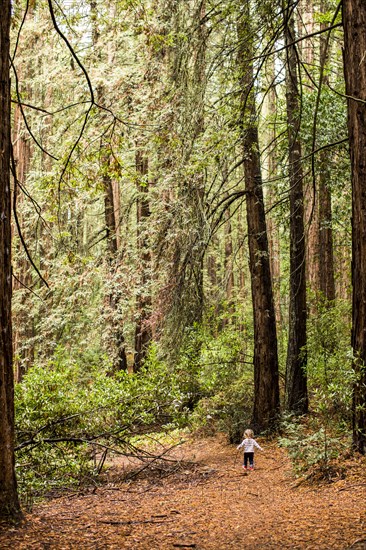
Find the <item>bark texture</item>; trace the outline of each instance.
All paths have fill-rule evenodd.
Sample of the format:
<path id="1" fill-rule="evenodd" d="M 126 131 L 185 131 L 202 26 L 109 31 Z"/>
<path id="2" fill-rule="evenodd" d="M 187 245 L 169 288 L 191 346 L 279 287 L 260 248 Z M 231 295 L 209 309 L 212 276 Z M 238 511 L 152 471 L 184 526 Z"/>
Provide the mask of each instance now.
<path id="1" fill-rule="evenodd" d="M 253 86 L 254 78 L 252 65 L 249 60 L 253 57 L 250 46 L 252 37 L 249 26 L 249 1 L 245 6 L 243 19 L 238 24 L 239 41 L 243 45 L 239 52 L 239 66 L 242 76 L 242 104 L 241 108 L 242 130 L 242 139 L 244 154 L 243 162 L 244 166 L 246 198 L 250 273 L 253 310 L 254 332 L 254 393 L 253 426 L 258 431 L 274 427 L 279 411 L 279 386 L 276 324 L 270 266 L 269 251 L 263 194 L 255 100 Z"/>
<path id="2" fill-rule="evenodd" d="M 116 281 L 117 277 L 118 267 L 119 266 L 117 256 L 118 251 L 117 236 L 117 225 L 115 211 L 116 211 L 114 201 L 115 195 L 113 191 L 113 183 L 109 173 L 110 163 L 110 157 L 107 147 L 105 152 L 102 144 L 102 154 L 103 164 L 105 172 L 103 177 L 105 212 L 105 219 L 107 243 L 107 258 L 109 265 L 111 281 Z M 120 297 L 118 291 L 115 287 L 108 296 L 108 304 L 111 315 L 111 326 L 114 352 L 113 371 L 126 370 L 128 367 L 125 347 L 126 347 L 123 331 L 123 327 L 118 317 L 118 313 Z"/>
<path id="3" fill-rule="evenodd" d="M 148 240 L 148 230 L 147 223 L 150 216 L 150 207 L 148 198 L 149 186 L 146 179 L 148 176 L 148 159 L 141 149 L 138 149 L 136 153 L 136 170 L 141 179 L 137 183 L 138 198 L 137 203 L 137 243 L 139 256 L 140 276 L 140 290 L 137 299 L 137 308 L 138 316 L 135 331 L 135 344 L 134 371 L 138 371 L 142 367 L 152 338 L 152 334 L 149 320 L 151 305 L 151 294 L 149 288 L 151 265 L 151 257 Z"/>
<path id="4" fill-rule="evenodd" d="M 118 250 L 119 202 L 117 202 L 119 195 L 116 182 L 113 182 L 111 175 L 111 167 L 112 159 L 110 143 L 102 138 L 100 146 L 100 161 L 102 173 L 102 180 L 104 192 L 104 211 L 107 247 L 106 259 L 109 266 L 109 273 L 110 283 L 112 288 L 106 297 L 106 301 L 108 316 L 108 322 L 110 330 L 110 341 L 112 350 L 113 362 L 113 372 L 128 369 L 125 340 L 124 335 L 123 326 L 119 317 L 119 313 L 120 293 L 118 289 L 118 269 L 119 265 L 118 254 Z M 90 0 L 89 4 L 92 27 L 92 43 L 95 47 L 99 41 L 100 33 L 98 18 L 98 8 L 96 0 Z M 98 101 L 102 106 L 104 102 L 107 90 L 105 85 L 101 84 L 96 88 L 96 93 Z M 108 49 L 108 57 L 112 57 L 111 49 Z M 97 61 L 101 61 L 99 55 Z"/>
<path id="5" fill-rule="evenodd" d="M 271 210 L 278 199 L 277 193 L 273 183 L 278 174 L 276 153 L 275 149 L 276 137 L 276 123 L 267 124 L 266 140 L 265 142 L 268 149 L 266 162 L 267 178 L 269 182 L 266 199 L 267 199 L 267 207 L 270 211 L 266 218 L 272 280 L 277 328 L 282 325 L 281 298 L 280 279 L 281 281 L 281 261 L 280 238 L 279 225 L 274 216 Z M 267 116 L 274 121 L 276 120 L 276 92 L 273 86 L 275 79 L 275 66 L 274 59 L 270 58 L 266 63 L 267 85 L 269 88 L 264 106 L 267 108 Z"/>
<path id="6" fill-rule="evenodd" d="M 14 328 L 13 333 L 14 369 L 17 383 L 20 383 L 31 365 L 33 364 L 35 352 L 33 340 L 35 334 L 34 325 L 34 317 L 32 313 L 29 301 L 29 291 L 24 288 L 25 284 L 29 289 L 32 285 L 32 276 L 28 260 L 21 254 L 22 244 L 18 240 L 17 245 L 18 250 L 17 271 L 15 275 L 13 290 L 13 297 L 17 292 L 21 297 L 16 315 L 13 311 L 13 324 Z M 29 138 L 25 135 L 20 107 L 16 105 L 14 116 L 13 141 L 13 151 L 16 169 L 16 179 L 25 189 L 26 185 L 26 180 L 29 169 L 31 157 L 31 146 Z M 14 186 L 15 202 L 18 206 L 23 200 L 24 195 L 19 192 L 19 187 L 16 183 Z M 24 228 L 24 220 L 20 214 L 17 206 L 19 224 Z"/>
<path id="7" fill-rule="evenodd" d="M 289 150 L 289 179 L 290 189 L 289 193 L 290 205 L 290 293 L 289 316 L 289 332 L 286 371 L 286 402 L 288 410 L 300 414 L 305 414 L 308 409 L 307 380 L 306 367 L 306 323 L 307 319 L 306 300 L 306 276 L 304 214 L 303 172 L 301 161 L 301 145 L 299 137 L 300 123 L 300 99 L 298 86 L 297 63 L 296 51 L 292 44 L 295 36 L 293 15 L 286 8 L 284 12 L 285 42 L 287 46 L 286 79 L 286 98 Z"/>
<path id="8" fill-rule="evenodd" d="M 333 250 L 332 208 L 332 203 L 331 190 L 329 186 L 330 176 L 329 160 L 327 151 L 320 151 L 319 192 L 318 218 L 319 228 L 319 266 L 322 266 L 319 270 L 319 289 L 322 297 L 327 305 L 331 305 L 335 299 L 334 255 Z M 325 67 L 328 61 L 327 40 L 325 36 L 321 34 L 320 41 L 320 58 L 321 66 Z M 327 7 L 327 3 L 323 0 L 321 4 L 321 11 L 325 14 Z M 327 85 L 328 77 L 323 70 L 322 79 L 322 83 Z M 324 30 L 328 24 L 321 22 L 320 29 Z"/>
<path id="9" fill-rule="evenodd" d="M 20 511 L 15 474 L 14 457 L 14 393 L 12 341 L 11 306 L 12 283 L 11 260 L 11 230 L 10 151 L 11 142 L 10 123 L 10 90 L 9 67 L 9 36 L 11 13 L 11 3 L 7 0 L 2 0 L 0 4 L 0 154 L 0 519 L 5 519 L 19 515 Z"/>
<path id="10" fill-rule="evenodd" d="M 322 266 L 319 270 L 319 288 L 321 295 L 329 306 L 335 299 L 335 287 L 334 268 L 333 245 L 332 214 L 331 192 L 328 183 L 330 174 L 327 169 L 328 165 L 328 160 L 325 153 L 321 151 L 320 158 L 322 167 L 320 171 L 319 184 L 319 266 Z"/>
<path id="11" fill-rule="evenodd" d="M 344 68 L 346 87 L 346 93 L 348 97 L 348 122 L 352 180 L 352 274 L 353 296 L 352 331 L 352 344 L 354 355 L 354 367 L 357 378 L 354 388 L 353 401 L 353 438 L 355 446 L 362 454 L 366 454 L 366 303 L 366 55 L 366 4 L 364 0 L 343 0 L 344 51 Z"/>

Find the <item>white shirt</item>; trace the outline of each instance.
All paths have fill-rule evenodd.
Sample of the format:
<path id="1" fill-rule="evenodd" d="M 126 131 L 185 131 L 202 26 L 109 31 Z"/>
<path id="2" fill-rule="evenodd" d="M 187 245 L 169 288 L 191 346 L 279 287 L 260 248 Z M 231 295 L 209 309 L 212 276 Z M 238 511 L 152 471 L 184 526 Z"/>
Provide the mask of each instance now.
<path id="1" fill-rule="evenodd" d="M 244 452 L 254 452 L 254 447 L 256 447 L 261 450 L 263 450 L 260 446 L 254 439 L 251 438 L 247 438 L 242 441 L 242 443 L 236 448 L 239 449 L 243 447 L 244 447 Z"/>

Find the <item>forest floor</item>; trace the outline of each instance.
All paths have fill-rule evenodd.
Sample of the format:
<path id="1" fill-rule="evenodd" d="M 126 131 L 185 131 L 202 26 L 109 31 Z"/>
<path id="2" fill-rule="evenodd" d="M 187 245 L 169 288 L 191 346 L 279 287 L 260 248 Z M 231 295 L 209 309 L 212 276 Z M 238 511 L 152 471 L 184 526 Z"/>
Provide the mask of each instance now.
<path id="1" fill-rule="evenodd" d="M 274 443 L 258 439 L 266 453 L 256 452 L 256 469 L 246 475 L 242 470 L 240 453 L 221 436 L 202 439 L 189 439 L 171 452 L 179 462 L 165 462 L 163 467 L 147 469 L 132 479 L 131 472 L 123 461 L 111 464 L 104 484 L 79 493 L 63 495 L 35 505 L 30 513 L 26 513 L 22 525 L 0 529 L 0 549 L 81 549 L 102 550 L 106 549 L 171 550 L 178 548 L 194 548 L 204 550 L 235 549 L 346 549 L 351 548 L 366 549 L 366 459 L 350 460 L 347 465 L 346 476 L 327 484 L 300 483 L 294 479 L 286 452 Z"/>

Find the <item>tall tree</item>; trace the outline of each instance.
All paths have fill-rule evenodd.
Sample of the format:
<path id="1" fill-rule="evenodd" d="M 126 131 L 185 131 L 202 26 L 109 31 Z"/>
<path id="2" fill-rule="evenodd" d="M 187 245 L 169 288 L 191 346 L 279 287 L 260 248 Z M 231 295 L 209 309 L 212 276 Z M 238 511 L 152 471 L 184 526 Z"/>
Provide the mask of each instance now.
<path id="1" fill-rule="evenodd" d="M 12 286 L 11 255 L 11 223 L 10 156 L 11 141 L 10 122 L 11 106 L 10 108 L 10 99 L 9 52 L 10 40 L 11 0 L 2 0 L 0 4 L 1 15 L 0 26 L 0 185 L 0 208 L 1 214 L 0 233 L 0 518 L 9 518 L 20 514 L 20 508 L 18 499 L 15 472 L 14 447 L 14 390 L 12 344 L 11 302 Z"/>
<path id="2" fill-rule="evenodd" d="M 106 233 L 107 249 L 107 261 L 110 279 L 113 281 L 111 290 L 106 298 L 108 304 L 108 308 L 111 336 L 111 343 L 113 350 L 113 371 L 127 370 L 127 364 L 126 347 L 122 324 L 118 313 L 120 296 L 115 287 L 115 282 L 117 277 L 118 265 L 118 237 L 117 233 L 118 221 L 116 217 L 117 208 L 115 204 L 116 193 L 114 187 L 111 175 L 112 170 L 111 166 L 112 162 L 111 146 L 107 141 L 103 135 L 100 146 L 100 162 L 102 173 L 102 179 L 104 195 L 104 212 Z M 97 0 L 90 0 L 90 12 L 92 24 L 92 37 L 93 45 L 96 50 L 98 61 L 101 62 L 101 51 L 98 47 L 98 43 L 100 35 L 100 31 L 98 23 L 98 11 Z M 98 101 L 103 107 L 106 102 L 106 96 L 107 90 L 104 84 L 100 83 L 96 90 Z M 111 51 L 108 51 L 108 57 L 111 58 Z"/>
<path id="3" fill-rule="evenodd" d="M 170 2 L 166 13 L 170 13 L 169 32 L 173 29 L 177 44 L 167 57 L 168 64 L 169 94 L 173 93 L 174 115 L 169 121 L 172 126 L 170 130 L 176 144 L 172 147 L 167 156 L 173 155 L 171 159 L 163 161 L 164 171 L 171 170 L 177 185 L 170 194 L 168 210 L 174 212 L 175 224 L 168 223 L 173 236 L 163 234 L 165 256 L 170 256 L 167 273 L 166 298 L 163 308 L 166 312 L 165 320 L 164 340 L 168 337 L 168 348 L 178 349 L 182 341 L 182 337 L 188 327 L 201 324 L 204 310 L 204 287 L 203 282 L 204 260 L 207 238 L 206 206 L 205 199 L 205 169 L 198 151 L 205 131 L 206 58 L 208 34 L 206 19 L 206 2 L 199 0 L 192 2 L 187 10 L 187 3 L 180 0 L 176 2 Z M 190 40 L 186 39 L 185 33 L 189 36 Z"/>
<path id="4" fill-rule="evenodd" d="M 204 302 L 203 275 L 205 247 L 205 179 L 204 170 L 198 165 L 194 175 L 187 178 L 187 202 L 192 213 L 194 236 L 194 244 L 191 251 L 190 265 L 195 282 L 196 310 L 194 322 L 201 323 L 203 314 Z M 194 107 L 191 130 L 191 134 L 188 138 L 192 143 L 187 142 L 188 150 L 202 137 L 205 129 L 205 96 L 207 83 L 206 74 L 206 62 L 207 40 L 208 36 L 206 24 L 206 0 L 201 0 L 194 2 L 194 16 L 193 20 L 197 30 L 194 42 L 194 60 L 192 82 Z"/>
<path id="5" fill-rule="evenodd" d="M 353 439 L 356 450 L 366 455 L 366 237 L 366 113 L 366 3 L 362 0 L 343 0 L 344 51 L 344 69 L 348 107 L 348 123 L 352 178 L 352 273 L 353 295 L 352 324 L 352 344 L 354 355 L 354 368 L 356 376 L 353 395 Z"/>
<path id="6" fill-rule="evenodd" d="M 32 269 L 21 242 L 18 238 L 13 248 L 15 259 L 13 257 L 13 298 L 17 297 L 13 302 L 13 339 L 14 369 L 16 381 L 20 383 L 25 374 L 34 361 L 35 351 L 34 341 L 35 331 L 35 316 L 31 306 L 31 294 L 28 289 L 32 287 Z M 18 223 L 21 228 L 24 240 L 29 243 L 30 239 L 26 229 L 28 221 L 28 217 L 24 211 L 25 193 L 20 191 L 20 189 L 26 190 L 28 174 L 31 166 L 33 151 L 32 143 L 23 118 L 23 109 L 18 103 L 15 108 L 12 129 L 12 140 L 17 182 L 14 186 L 14 192 L 13 203 L 17 213 Z M 17 86 L 20 96 L 30 98 L 36 102 L 33 97 L 33 83 L 36 75 L 35 64 L 31 62 L 17 67 Z M 36 0 L 30 0 L 24 22 L 33 25 L 36 5 Z M 35 37 L 37 30 L 28 37 L 26 48 L 27 52 L 36 47 L 37 42 Z M 18 43 L 18 55 L 23 48 Z M 52 123 L 48 120 L 46 126 Z"/>
<path id="7" fill-rule="evenodd" d="M 33 364 L 34 358 L 34 346 L 32 342 L 34 335 L 34 317 L 31 310 L 29 296 L 29 291 L 23 287 L 31 288 L 32 284 L 32 277 L 29 262 L 24 255 L 20 241 L 18 241 L 16 246 L 18 259 L 14 275 L 13 297 L 18 292 L 20 297 L 16 311 L 13 307 L 13 321 L 14 329 L 13 334 L 14 368 L 17 382 L 21 382 L 29 367 Z M 14 201 L 18 210 L 19 203 L 23 201 L 24 195 L 19 192 L 19 182 L 24 189 L 31 159 L 31 147 L 29 137 L 25 134 L 21 112 L 19 105 L 17 105 L 14 111 L 14 120 L 12 142 L 13 140 L 13 151 L 16 170 L 17 183 L 14 187 Z M 21 215 L 18 215 L 19 224 L 22 226 L 24 221 Z"/>
<path id="8" fill-rule="evenodd" d="M 265 70 L 266 83 L 268 90 L 263 106 L 266 113 L 266 126 L 264 134 L 265 146 L 268 149 L 266 163 L 264 164 L 269 182 L 268 190 L 266 198 L 268 207 L 270 211 L 267 217 L 267 229 L 269 245 L 269 250 L 276 317 L 277 325 L 277 330 L 282 324 L 281 299 L 280 287 L 281 273 L 279 224 L 276 220 L 272 209 L 278 199 L 276 191 L 275 182 L 278 172 L 276 153 L 276 121 L 277 101 L 275 85 L 275 62 L 272 56 L 266 61 Z"/>
<path id="9" fill-rule="evenodd" d="M 151 296 L 149 286 L 149 273 L 151 270 L 151 255 L 147 235 L 148 230 L 147 223 L 150 216 L 150 208 L 148 196 L 149 190 L 149 185 L 147 180 L 148 174 L 148 159 L 142 148 L 136 149 L 136 170 L 138 175 L 137 188 L 138 193 L 137 202 L 137 245 L 139 257 L 140 279 L 137 300 L 137 318 L 135 332 L 135 347 L 134 370 L 137 371 L 141 368 L 144 362 L 152 336 L 150 325 L 148 321 L 151 305 Z"/>
<path id="10" fill-rule="evenodd" d="M 327 304 L 331 304 L 335 299 L 335 285 L 334 270 L 333 247 L 332 212 L 332 203 L 331 190 L 329 185 L 330 175 L 330 169 L 327 150 L 320 151 L 320 158 L 318 214 L 319 234 L 319 265 L 321 268 L 319 271 L 319 289 Z M 320 41 L 321 84 L 328 84 L 328 77 L 326 73 L 326 66 L 328 59 L 328 40 L 321 34 Z M 322 13 L 326 11 L 326 2 L 323 0 L 321 4 Z M 321 23 L 320 28 L 322 31 L 326 28 L 326 23 Z"/>
<path id="11" fill-rule="evenodd" d="M 307 285 L 313 292 L 317 292 L 319 288 L 320 271 L 319 266 L 319 221 L 318 216 L 320 207 L 318 190 L 316 185 L 308 179 L 305 178 L 303 183 L 304 193 L 304 221 L 306 229 L 306 269 Z M 314 11 L 313 0 L 300 0 L 296 7 L 297 33 L 297 37 L 302 39 L 297 46 L 300 60 L 304 69 L 306 69 L 306 75 L 304 80 L 305 88 L 311 91 L 312 96 L 314 96 L 314 87 L 311 72 L 314 63 L 315 49 L 313 40 L 305 37 L 314 31 Z"/>
<path id="12" fill-rule="evenodd" d="M 254 89 L 254 75 L 252 59 L 254 50 L 253 43 L 253 33 L 250 27 L 250 1 L 246 0 L 243 12 L 238 22 L 239 54 L 239 68 L 241 76 L 242 99 L 241 104 L 241 115 L 243 158 L 245 181 L 248 235 L 254 329 L 254 397 L 253 424 L 257 430 L 267 429 L 274 426 L 279 410 L 279 386 L 276 323 L 273 295 L 266 222 L 263 194 L 256 108 Z"/>
<path id="13" fill-rule="evenodd" d="M 293 6 L 286 6 L 284 10 L 284 26 L 286 50 L 286 101 L 289 151 L 289 181 L 290 189 L 289 193 L 290 207 L 290 292 L 289 315 L 289 328 L 286 373 L 286 401 L 288 410 L 305 415 L 308 409 L 307 381 L 306 364 L 306 324 L 307 320 L 306 297 L 305 245 L 304 216 L 303 170 L 301 160 L 300 123 L 300 96 L 298 79 L 297 53 L 295 43 L 295 30 L 293 10 Z"/>
<path id="14" fill-rule="evenodd" d="M 228 310 L 229 314 L 234 312 L 234 308 L 233 297 L 235 280 L 234 277 L 233 260 L 234 262 L 233 249 L 233 239 L 232 230 L 231 213 L 230 208 L 227 208 L 225 212 L 224 241 L 224 258 L 225 280 L 226 297 Z M 225 321 L 229 321 L 229 317 L 225 320 Z M 227 174 L 223 175 L 227 178 Z"/>

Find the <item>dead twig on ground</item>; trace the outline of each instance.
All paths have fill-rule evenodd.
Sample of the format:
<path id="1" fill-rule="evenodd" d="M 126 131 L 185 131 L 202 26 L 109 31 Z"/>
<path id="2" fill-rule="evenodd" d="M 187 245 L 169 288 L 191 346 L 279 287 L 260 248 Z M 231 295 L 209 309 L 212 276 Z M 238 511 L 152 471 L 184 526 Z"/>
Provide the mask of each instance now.
<path id="1" fill-rule="evenodd" d="M 145 524 L 153 523 L 155 524 L 159 524 L 173 521 L 173 519 L 169 520 L 161 520 L 151 519 L 149 520 L 129 520 L 125 521 L 111 520 L 101 520 L 97 523 L 113 525 L 126 525 Z"/>
<path id="2" fill-rule="evenodd" d="M 358 483 L 356 484 L 349 485 L 345 487 L 343 487 L 338 489 L 338 492 L 345 491 L 353 488 L 362 486 L 366 486 L 366 483 Z"/>

